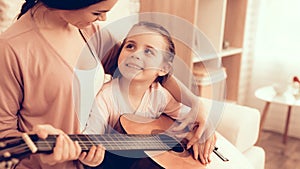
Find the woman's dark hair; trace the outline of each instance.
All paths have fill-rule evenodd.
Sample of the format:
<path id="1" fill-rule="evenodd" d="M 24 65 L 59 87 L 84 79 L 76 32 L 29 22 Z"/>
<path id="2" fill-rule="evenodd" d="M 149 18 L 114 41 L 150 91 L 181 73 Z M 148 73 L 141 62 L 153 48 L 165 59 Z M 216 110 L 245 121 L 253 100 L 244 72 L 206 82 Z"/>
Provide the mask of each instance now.
<path id="1" fill-rule="evenodd" d="M 39 2 L 41 2 L 46 6 L 50 8 L 56 9 L 67 10 L 74 10 L 84 8 L 102 1 L 105 1 L 103 0 L 26 0 L 24 4 L 22 6 L 21 11 L 17 18 L 18 19 L 30 9 L 34 6 Z"/>
<path id="2" fill-rule="evenodd" d="M 132 30 L 136 27 L 144 27 L 163 36 L 166 40 L 168 44 L 168 48 L 167 51 L 164 56 L 165 61 L 169 62 L 173 62 L 173 60 L 175 56 L 175 46 L 171 37 L 170 33 L 162 26 L 158 24 L 152 22 L 140 21 L 131 28 Z M 109 56 L 108 58 L 108 54 L 103 61 L 103 65 L 106 72 L 110 74 L 114 77 L 119 77 L 120 73 L 118 69 L 117 70 L 118 59 L 121 52 L 125 44 L 126 40 L 126 37 L 121 44 L 117 44 L 111 49 L 115 52 L 109 52 Z M 161 83 L 165 82 L 170 75 L 170 73 L 169 73 L 164 76 L 160 76 L 154 81 Z"/>

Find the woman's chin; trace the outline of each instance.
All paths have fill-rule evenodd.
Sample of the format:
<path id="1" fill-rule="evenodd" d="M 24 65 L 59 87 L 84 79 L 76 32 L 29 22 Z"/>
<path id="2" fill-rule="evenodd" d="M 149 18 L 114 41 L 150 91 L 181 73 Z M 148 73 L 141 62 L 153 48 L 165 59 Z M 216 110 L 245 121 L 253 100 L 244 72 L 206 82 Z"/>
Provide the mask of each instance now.
<path id="1" fill-rule="evenodd" d="M 86 28 L 92 25 L 92 23 L 89 23 L 85 24 L 81 24 L 75 25 L 77 28 L 82 29 Z"/>

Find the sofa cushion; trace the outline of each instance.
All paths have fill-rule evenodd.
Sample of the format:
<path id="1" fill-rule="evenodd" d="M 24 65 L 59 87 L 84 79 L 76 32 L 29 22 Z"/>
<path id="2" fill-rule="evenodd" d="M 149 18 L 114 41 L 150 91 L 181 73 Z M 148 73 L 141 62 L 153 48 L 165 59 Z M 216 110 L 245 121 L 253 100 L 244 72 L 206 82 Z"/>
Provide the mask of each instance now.
<path id="1" fill-rule="evenodd" d="M 244 106 L 242 106 L 230 103 L 226 103 L 224 107 L 224 110 L 219 125 L 218 123 L 217 131 L 221 133 L 224 137 L 234 145 L 242 152 L 246 151 L 247 150 L 253 146 L 256 142 L 258 138 L 259 131 L 260 117 L 260 112 L 256 109 Z"/>
<path id="2" fill-rule="evenodd" d="M 242 153 L 233 145 L 221 135 L 219 134 L 221 133 L 216 132 L 217 140 L 216 146 L 218 147 L 218 151 L 230 161 L 223 161 L 214 153 L 211 154 L 211 160 L 212 160 L 210 164 L 208 164 L 207 169 L 256 169 L 250 161 L 245 157 L 243 153 Z"/>
<path id="3" fill-rule="evenodd" d="M 265 152 L 263 148 L 257 146 L 253 146 L 253 147 L 249 149 L 243 153 L 248 160 L 253 164 L 255 169 L 264 169 L 265 163 Z"/>

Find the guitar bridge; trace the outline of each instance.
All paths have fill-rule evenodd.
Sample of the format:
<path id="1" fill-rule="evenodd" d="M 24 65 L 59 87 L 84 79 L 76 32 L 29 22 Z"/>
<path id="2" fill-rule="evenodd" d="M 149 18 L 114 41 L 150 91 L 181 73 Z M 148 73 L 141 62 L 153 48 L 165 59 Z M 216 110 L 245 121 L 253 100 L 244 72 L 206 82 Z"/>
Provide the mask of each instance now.
<path id="1" fill-rule="evenodd" d="M 229 161 L 229 159 L 227 158 L 222 154 L 218 151 L 217 152 L 218 148 L 219 147 L 215 147 L 213 151 L 219 158 L 225 162 Z"/>

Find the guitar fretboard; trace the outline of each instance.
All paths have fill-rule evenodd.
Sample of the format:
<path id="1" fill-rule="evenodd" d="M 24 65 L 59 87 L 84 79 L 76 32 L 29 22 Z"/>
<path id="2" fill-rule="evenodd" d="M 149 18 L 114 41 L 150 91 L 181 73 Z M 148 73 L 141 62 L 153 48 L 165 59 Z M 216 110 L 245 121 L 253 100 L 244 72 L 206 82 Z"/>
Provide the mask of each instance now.
<path id="1" fill-rule="evenodd" d="M 181 147 L 181 145 L 179 145 L 177 140 L 173 138 L 166 135 L 135 135 L 113 134 L 104 134 L 102 135 L 69 135 L 73 141 L 77 141 L 81 147 L 83 151 L 87 151 L 94 145 L 99 145 L 99 144 L 103 145 L 106 149 L 110 151 L 129 150 L 168 150 Z M 56 139 L 57 135 L 51 135 L 46 138 L 48 139 L 38 139 L 35 135 L 31 137 L 37 147 L 39 152 L 43 152 L 47 151 L 52 150 L 55 144 Z"/>

